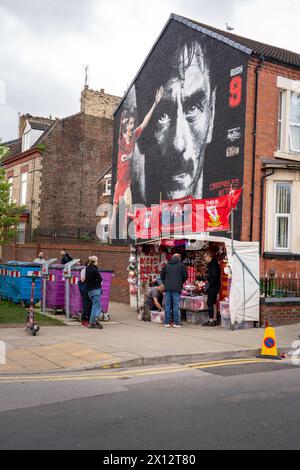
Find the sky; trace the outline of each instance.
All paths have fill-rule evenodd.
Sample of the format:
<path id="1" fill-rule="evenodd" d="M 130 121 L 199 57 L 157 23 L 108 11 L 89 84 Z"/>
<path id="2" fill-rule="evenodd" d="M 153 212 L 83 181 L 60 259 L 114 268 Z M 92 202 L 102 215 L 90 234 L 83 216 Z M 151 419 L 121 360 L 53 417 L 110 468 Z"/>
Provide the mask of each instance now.
<path id="1" fill-rule="evenodd" d="M 88 84 L 90 88 L 97 90 L 104 88 L 107 93 L 122 97 L 166 23 L 172 12 L 223 29 L 226 22 L 235 28 L 234 33 L 300 53 L 299 28 L 300 0 L 203 0 L 25 0 L 0 0 L 0 137 L 3 141 L 17 138 L 18 113 L 42 116 L 63 117 L 80 111 L 80 93 L 83 88 L 85 65 L 89 66 Z"/>

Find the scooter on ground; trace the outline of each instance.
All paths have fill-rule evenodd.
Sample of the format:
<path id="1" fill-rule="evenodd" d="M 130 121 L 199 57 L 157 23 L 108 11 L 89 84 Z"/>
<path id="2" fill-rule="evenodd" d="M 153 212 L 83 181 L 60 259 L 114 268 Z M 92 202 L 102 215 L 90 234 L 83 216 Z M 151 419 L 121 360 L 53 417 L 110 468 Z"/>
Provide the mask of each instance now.
<path id="1" fill-rule="evenodd" d="M 26 332 L 31 333 L 34 337 L 38 333 L 40 329 L 39 325 L 35 322 L 34 307 L 34 301 L 35 283 L 36 279 L 39 275 L 39 274 L 34 272 L 29 274 L 32 279 L 30 304 L 29 308 L 26 321 Z"/>

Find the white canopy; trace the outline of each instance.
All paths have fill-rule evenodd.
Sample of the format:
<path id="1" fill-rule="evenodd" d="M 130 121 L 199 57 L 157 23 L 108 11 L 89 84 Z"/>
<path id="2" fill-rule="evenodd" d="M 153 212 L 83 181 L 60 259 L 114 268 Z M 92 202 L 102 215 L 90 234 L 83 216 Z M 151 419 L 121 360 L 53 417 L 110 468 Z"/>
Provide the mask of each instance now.
<path id="1" fill-rule="evenodd" d="M 231 321 L 233 325 L 236 322 L 240 323 L 244 321 L 259 321 L 260 299 L 259 258 L 259 242 L 246 242 L 232 241 L 231 239 L 203 234 L 194 234 L 190 236 L 174 236 L 175 239 L 181 239 L 196 240 L 195 249 L 199 241 L 208 242 L 215 242 L 224 243 L 226 247 L 229 262 L 232 272 L 232 277 L 229 302 L 230 306 Z"/>

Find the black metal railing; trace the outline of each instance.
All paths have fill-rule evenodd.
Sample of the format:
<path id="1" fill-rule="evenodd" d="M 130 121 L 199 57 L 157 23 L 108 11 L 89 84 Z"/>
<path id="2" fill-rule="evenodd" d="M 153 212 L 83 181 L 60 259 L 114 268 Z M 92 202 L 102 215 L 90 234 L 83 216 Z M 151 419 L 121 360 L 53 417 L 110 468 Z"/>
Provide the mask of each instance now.
<path id="1" fill-rule="evenodd" d="M 261 296 L 268 297 L 278 298 L 295 297 L 300 297 L 300 278 L 292 277 L 289 276 L 285 277 L 269 277 L 261 278 L 260 283 L 260 290 Z"/>

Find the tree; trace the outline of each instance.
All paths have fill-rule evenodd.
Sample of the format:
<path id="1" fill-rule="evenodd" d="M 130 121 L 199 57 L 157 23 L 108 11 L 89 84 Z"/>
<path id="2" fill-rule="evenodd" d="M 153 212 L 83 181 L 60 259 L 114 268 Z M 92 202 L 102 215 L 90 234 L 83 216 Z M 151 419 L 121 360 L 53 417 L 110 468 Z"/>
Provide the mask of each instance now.
<path id="1" fill-rule="evenodd" d="M 10 185 L 6 179 L 5 174 L 5 170 L 2 168 L 0 168 L 0 244 L 6 243 L 12 241 L 15 237 L 20 216 L 24 209 L 24 206 L 19 206 L 10 200 Z"/>
<path id="2" fill-rule="evenodd" d="M 2 157 L 4 157 L 7 152 L 8 152 L 9 148 L 1 144 L 2 140 L 0 137 L 0 159 L 1 161 Z"/>

